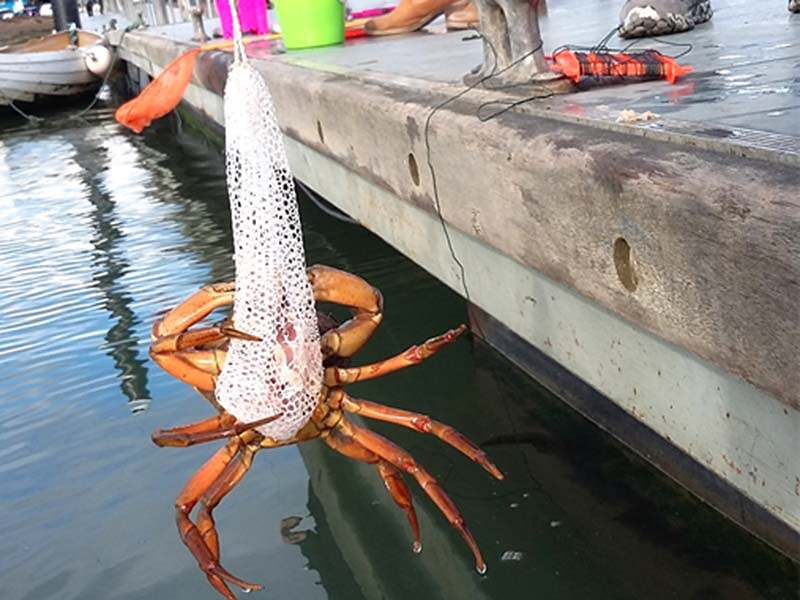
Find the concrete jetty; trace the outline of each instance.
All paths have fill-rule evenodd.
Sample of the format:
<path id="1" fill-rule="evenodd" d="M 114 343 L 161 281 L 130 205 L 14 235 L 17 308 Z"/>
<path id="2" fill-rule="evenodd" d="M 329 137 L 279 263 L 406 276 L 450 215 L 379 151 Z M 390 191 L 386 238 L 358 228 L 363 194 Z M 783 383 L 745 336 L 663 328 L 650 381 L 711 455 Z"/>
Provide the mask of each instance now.
<path id="1" fill-rule="evenodd" d="M 800 51 L 800 15 L 788 14 L 783 0 L 729 0 L 708 25 L 668 40 L 682 47 L 647 39 L 637 45 L 672 54 L 691 49 L 681 60 L 696 71 L 673 86 L 663 81 L 599 87 L 552 97 L 540 88 L 465 91 L 460 77 L 481 61 L 481 41 L 470 34 L 436 31 L 392 38 L 352 40 L 344 46 L 286 53 L 278 42 L 253 42 L 247 51 L 271 87 L 295 177 L 468 299 L 473 309 L 474 331 L 582 412 L 716 508 L 795 560 L 800 560 L 800 401 L 800 111 L 796 75 Z M 593 5 L 569 0 L 554 3 L 541 25 L 547 51 L 565 44 L 592 46 L 616 25 L 616 2 Z M 189 25 L 131 31 L 114 39 L 132 82 L 140 86 L 189 46 Z M 223 127 L 222 95 L 231 53 L 215 50 L 201 54 L 183 106 L 211 129 Z M 658 115 L 654 120 L 639 120 L 647 110 Z M 634 119 L 619 118 L 628 109 Z"/>

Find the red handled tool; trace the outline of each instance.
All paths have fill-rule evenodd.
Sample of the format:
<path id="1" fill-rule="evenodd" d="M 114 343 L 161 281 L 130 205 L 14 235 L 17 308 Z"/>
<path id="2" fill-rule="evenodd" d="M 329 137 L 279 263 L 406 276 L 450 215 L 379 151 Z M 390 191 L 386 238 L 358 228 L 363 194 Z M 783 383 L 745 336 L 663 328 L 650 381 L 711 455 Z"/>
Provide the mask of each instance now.
<path id="1" fill-rule="evenodd" d="M 649 50 L 622 52 L 604 51 L 574 51 L 567 48 L 555 52 L 551 58 L 551 70 L 562 74 L 577 83 L 586 78 L 613 78 L 638 81 L 664 79 L 673 84 L 681 77 L 693 71 L 692 66 L 680 66 L 674 58 L 665 55 L 655 50 Z"/>

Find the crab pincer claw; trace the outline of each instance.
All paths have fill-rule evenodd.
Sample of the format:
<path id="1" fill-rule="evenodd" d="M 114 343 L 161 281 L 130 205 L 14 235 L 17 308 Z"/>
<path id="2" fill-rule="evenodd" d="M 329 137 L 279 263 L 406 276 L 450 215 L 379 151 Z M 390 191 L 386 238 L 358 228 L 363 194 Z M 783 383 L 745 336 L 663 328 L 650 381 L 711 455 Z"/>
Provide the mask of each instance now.
<path id="1" fill-rule="evenodd" d="M 460 324 L 459 326 L 446 332 L 438 338 L 435 338 L 436 346 L 437 348 L 453 341 L 465 332 L 467 328 L 465 324 Z"/>
<path id="2" fill-rule="evenodd" d="M 231 338 L 233 338 L 248 341 L 254 341 L 258 342 L 263 341 L 262 338 L 245 332 L 240 331 L 234 328 L 226 326 L 220 327 L 220 332 Z"/>
<path id="3" fill-rule="evenodd" d="M 237 435 L 270 423 L 281 418 L 284 413 L 278 413 L 277 415 L 273 415 L 262 419 L 246 423 L 238 423 L 234 428 Z"/>

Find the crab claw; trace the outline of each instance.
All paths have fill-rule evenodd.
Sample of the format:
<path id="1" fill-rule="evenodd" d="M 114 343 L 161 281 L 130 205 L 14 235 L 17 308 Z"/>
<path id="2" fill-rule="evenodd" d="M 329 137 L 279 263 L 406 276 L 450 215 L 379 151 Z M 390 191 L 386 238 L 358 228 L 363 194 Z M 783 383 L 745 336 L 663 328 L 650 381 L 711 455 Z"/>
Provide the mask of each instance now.
<path id="1" fill-rule="evenodd" d="M 279 419 L 283 416 L 284 413 L 278 413 L 277 415 L 273 415 L 265 418 L 247 423 L 238 423 L 234 426 L 234 430 L 237 435 L 245 432 L 259 427 Z"/>
<path id="2" fill-rule="evenodd" d="M 151 434 L 152 441 L 158 446 L 185 447 L 240 435 L 281 418 L 284 413 L 280 413 L 262 419 L 250 422 L 236 422 L 232 424 L 222 422 L 219 416 L 201 423 L 214 422 L 215 426 L 211 428 L 198 428 L 198 424 L 179 427 L 169 430 L 158 429 Z"/>
<path id="3" fill-rule="evenodd" d="M 263 341 L 262 338 L 236 329 L 232 327 L 226 326 L 220 326 L 220 332 L 227 336 L 231 338 L 239 339 L 247 341 L 256 341 L 258 342 Z"/>

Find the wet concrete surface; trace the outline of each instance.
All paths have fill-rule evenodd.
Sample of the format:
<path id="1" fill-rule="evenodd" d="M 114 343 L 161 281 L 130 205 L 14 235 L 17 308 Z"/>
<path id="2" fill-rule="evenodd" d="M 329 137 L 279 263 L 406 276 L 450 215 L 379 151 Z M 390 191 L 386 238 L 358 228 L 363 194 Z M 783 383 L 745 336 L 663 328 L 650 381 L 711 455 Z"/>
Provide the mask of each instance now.
<path id="1" fill-rule="evenodd" d="M 691 65 L 695 71 L 673 85 L 660 81 L 604 86 L 593 85 L 579 93 L 536 102 L 568 115 L 600 120 L 614 120 L 621 110 L 650 111 L 668 119 L 680 121 L 682 133 L 690 132 L 692 124 L 717 125 L 731 137 L 737 129 L 780 135 L 769 144 L 774 150 L 799 153 L 800 124 L 800 15 L 789 13 L 783 0 L 762 0 L 755 4 L 746 0 L 716 0 L 714 18 L 689 32 L 656 39 L 624 40 L 612 34 L 608 42 L 609 48 L 655 49 L 672 56 L 682 55 L 678 63 Z M 460 83 L 463 75 L 482 61 L 482 41 L 472 32 L 446 32 L 441 17 L 420 32 L 392 37 L 354 39 L 341 46 L 286 52 L 280 42 L 257 42 L 249 45 L 250 56 L 261 57 L 283 54 L 282 60 L 334 71 L 412 78 L 436 82 Z M 616 28 L 621 1 L 610 0 L 588 3 L 577 0 L 551 1 L 548 13 L 540 18 L 546 53 L 564 45 L 594 46 Z M 187 40 L 192 36 L 190 23 L 151 28 L 148 32 L 178 40 Z M 531 91 L 524 87 L 498 94 L 523 96 Z M 206 27 L 211 32 L 217 21 L 209 19 Z"/>

